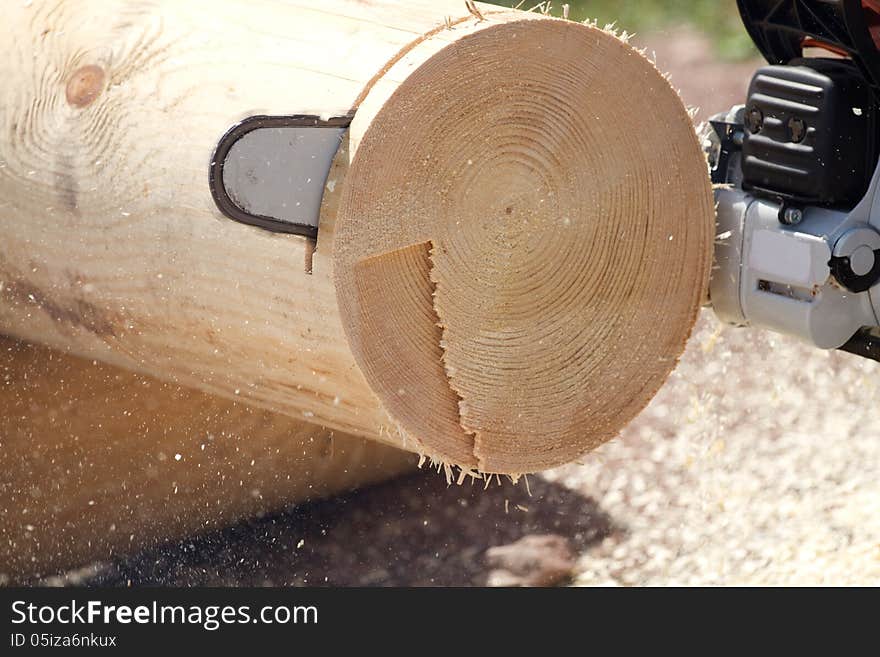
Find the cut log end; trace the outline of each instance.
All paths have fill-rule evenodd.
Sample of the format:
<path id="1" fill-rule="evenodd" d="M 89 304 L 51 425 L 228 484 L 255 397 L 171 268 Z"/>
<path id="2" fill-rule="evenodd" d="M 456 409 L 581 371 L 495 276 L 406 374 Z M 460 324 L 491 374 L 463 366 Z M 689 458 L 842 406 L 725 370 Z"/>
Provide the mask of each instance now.
<path id="1" fill-rule="evenodd" d="M 655 66 L 621 40 L 596 28 L 553 19 L 530 19 L 496 23 L 444 47 L 404 81 L 371 121 L 354 155 L 340 203 L 334 248 L 336 286 L 343 322 L 358 364 L 390 414 L 433 456 L 466 468 L 501 473 L 525 473 L 568 462 L 616 435 L 655 395 L 681 354 L 706 288 L 711 260 L 713 207 L 706 166 L 685 107 Z"/>

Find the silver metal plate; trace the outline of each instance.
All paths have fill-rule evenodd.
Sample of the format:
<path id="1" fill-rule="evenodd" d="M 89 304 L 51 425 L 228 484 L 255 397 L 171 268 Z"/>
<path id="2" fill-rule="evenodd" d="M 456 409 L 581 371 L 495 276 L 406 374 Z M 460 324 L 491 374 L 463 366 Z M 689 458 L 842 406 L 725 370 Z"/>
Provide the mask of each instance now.
<path id="1" fill-rule="evenodd" d="M 231 129 L 220 141 L 211 164 L 210 182 L 212 193 L 219 208 L 225 215 L 237 221 L 275 232 L 295 233 L 313 237 L 317 235 L 321 202 L 330 168 L 350 121 L 348 117 L 322 121 L 315 117 L 296 116 L 286 117 L 259 117 L 249 118 Z"/>

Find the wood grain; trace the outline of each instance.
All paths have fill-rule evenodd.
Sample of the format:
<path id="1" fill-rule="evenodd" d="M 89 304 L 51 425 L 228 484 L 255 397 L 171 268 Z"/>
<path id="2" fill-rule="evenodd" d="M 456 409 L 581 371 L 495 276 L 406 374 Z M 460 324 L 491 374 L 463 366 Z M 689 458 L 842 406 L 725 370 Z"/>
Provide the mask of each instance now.
<path id="1" fill-rule="evenodd" d="M 302 237 L 274 235 L 227 220 L 214 206 L 206 181 L 211 153 L 221 135 L 242 117 L 257 114 L 349 115 L 389 62 L 444 22 L 446 15 L 470 16 L 460 3 L 413 3 L 402 12 L 395 2 L 334 1 L 331 7 L 304 2 L 133 0 L 108 4 L 101 0 L 39 0 L 5 7 L 4 24 L 17 38 L 3 40 L 0 70 L 4 78 L 0 122 L 0 332 L 35 341 L 331 427 L 396 444 L 418 445 L 416 438 L 403 438 L 361 375 L 347 347 L 338 314 L 331 276 L 333 190 L 341 191 L 345 162 L 330 177 L 319 248 L 312 259 L 310 243 Z M 458 35 L 434 35 L 444 44 Z"/>
<path id="2" fill-rule="evenodd" d="M 678 357 L 705 288 L 711 251 L 712 206 L 706 167 L 682 103 L 653 65 L 628 45 L 594 27 L 483 5 L 471 10 L 457 0 L 282 2 L 127 0 L 110 5 L 100 0 L 37 0 L 10 6 L 5 19 L 17 38 L 3 41 L 0 71 L 4 77 L 0 121 L 0 332 L 328 427 L 396 445 L 466 468 L 516 474 L 563 463 L 614 435 L 653 395 Z M 225 219 L 213 204 L 206 181 L 211 152 L 225 130 L 245 116 L 257 114 L 353 114 L 353 123 L 328 179 L 316 247 L 301 237 L 275 235 Z"/>
<path id="3" fill-rule="evenodd" d="M 614 436 L 649 402 L 668 376 L 684 348 L 706 288 L 712 253 L 713 205 L 706 167 L 687 112 L 666 79 L 638 52 L 614 36 L 595 28 L 556 20 L 507 22 L 458 40 L 435 55 L 398 85 L 361 136 L 348 176 L 361 184 L 346 186 L 337 219 L 336 272 L 343 321 L 359 364 L 392 416 L 430 448 L 448 454 L 451 413 L 472 442 L 471 466 L 487 472 L 528 472 L 568 462 Z M 443 373 L 424 361 L 436 353 L 437 332 L 399 329 L 385 321 L 400 314 L 440 325 Z M 400 371 L 416 370 L 446 395 L 410 394 L 429 385 L 410 389 Z M 425 259 L 388 261 L 392 256 L 427 242 L 432 247 Z M 413 312 L 409 288 L 431 289 L 421 296 L 422 312 Z M 384 303 L 363 295 L 364 289 L 384 291 Z"/>

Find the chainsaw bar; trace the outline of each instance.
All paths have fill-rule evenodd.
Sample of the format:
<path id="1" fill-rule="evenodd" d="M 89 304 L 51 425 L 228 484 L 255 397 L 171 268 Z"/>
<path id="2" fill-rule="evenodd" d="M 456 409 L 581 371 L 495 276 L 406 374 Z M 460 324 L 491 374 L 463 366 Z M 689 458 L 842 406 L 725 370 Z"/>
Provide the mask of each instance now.
<path id="1" fill-rule="evenodd" d="M 325 120 L 309 115 L 286 116 L 252 116 L 233 126 L 219 141 L 210 164 L 209 184 L 213 198 L 222 213 L 235 221 L 275 232 L 301 235 L 316 239 L 323 192 L 331 166 L 345 133 L 351 122 L 351 117 L 338 117 Z"/>

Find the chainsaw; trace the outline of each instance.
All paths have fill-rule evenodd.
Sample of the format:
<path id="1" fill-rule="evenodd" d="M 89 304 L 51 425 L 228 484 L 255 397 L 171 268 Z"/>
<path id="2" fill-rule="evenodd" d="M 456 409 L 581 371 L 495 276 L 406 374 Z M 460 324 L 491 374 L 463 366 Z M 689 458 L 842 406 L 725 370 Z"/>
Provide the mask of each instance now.
<path id="1" fill-rule="evenodd" d="M 753 75 L 745 103 L 712 117 L 703 135 L 718 207 L 715 264 L 710 286 L 711 305 L 720 320 L 731 325 L 759 327 L 794 336 L 822 349 L 838 349 L 880 361 L 880 168 L 877 164 L 880 147 L 880 0 L 737 0 L 746 29 L 768 63 Z"/>

